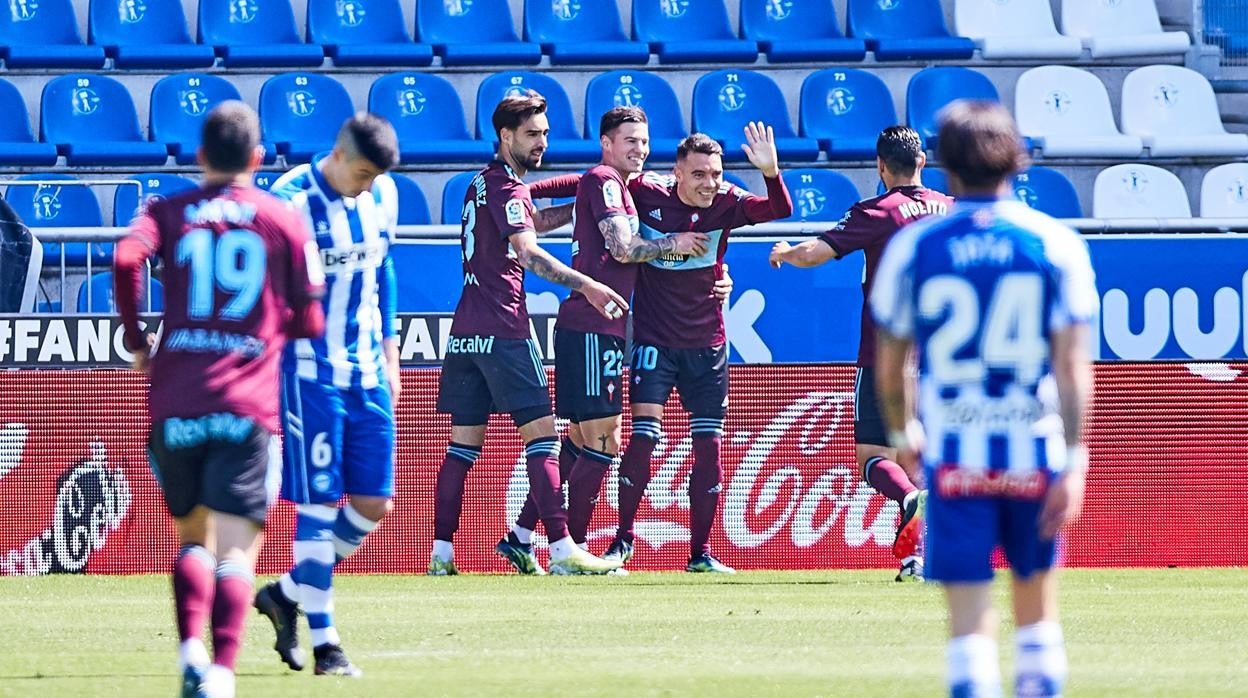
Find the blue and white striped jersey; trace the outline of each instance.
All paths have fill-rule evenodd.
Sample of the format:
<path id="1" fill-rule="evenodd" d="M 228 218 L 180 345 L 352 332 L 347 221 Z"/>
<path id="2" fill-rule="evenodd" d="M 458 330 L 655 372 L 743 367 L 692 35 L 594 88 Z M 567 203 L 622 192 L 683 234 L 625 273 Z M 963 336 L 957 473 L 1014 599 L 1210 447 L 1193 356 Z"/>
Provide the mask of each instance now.
<path id="1" fill-rule="evenodd" d="M 327 326 L 323 338 L 301 339 L 287 345 L 282 369 L 301 378 L 341 388 L 372 388 L 386 384 L 382 337 L 395 337 L 396 281 L 389 251 L 397 218 L 397 192 L 393 180 L 384 173 L 375 179 L 371 193 L 353 198 L 343 197 L 331 188 L 317 166 L 325 155 L 319 155 L 309 164 L 301 165 L 286 173 L 272 185 L 272 194 L 288 201 L 301 212 L 321 252 L 326 279 L 326 290 L 323 300 Z"/>
<path id="2" fill-rule="evenodd" d="M 919 355 L 919 414 L 927 432 L 926 466 L 938 470 L 953 468 L 1028 481 L 1028 474 L 1059 471 L 1064 467 L 1065 449 L 1050 361 L 1050 333 L 1075 323 L 1092 323 L 1099 303 L 1086 243 L 1070 228 L 1016 200 L 959 199 L 946 218 L 932 217 L 903 228 L 888 245 L 880 264 L 869 302 L 878 325 L 894 336 L 913 339 Z"/>

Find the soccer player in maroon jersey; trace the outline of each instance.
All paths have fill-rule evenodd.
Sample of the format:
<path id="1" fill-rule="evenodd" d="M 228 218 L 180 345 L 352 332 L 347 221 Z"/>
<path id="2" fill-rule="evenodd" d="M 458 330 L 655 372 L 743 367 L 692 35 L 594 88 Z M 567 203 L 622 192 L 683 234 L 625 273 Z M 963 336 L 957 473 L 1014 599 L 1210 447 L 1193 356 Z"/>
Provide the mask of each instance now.
<path id="1" fill-rule="evenodd" d="M 172 571 L 183 678 L 182 695 L 234 695 L 234 667 L 251 598 L 258 540 L 270 499 L 269 476 L 278 463 L 278 372 L 281 353 L 288 338 L 320 336 L 325 326 L 319 297 L 324 283 L 318 256 L 303 221 L 283 203 L 252 186 L 252 174 L 262 161 L 258 115 L 244 103 L 231 101 L 218 106 L 206 117 L 198 159 L 205 173 L 200 188 L 152 204 L 131 223 L 129 233 L 117 244 L 114 263 L 115 295 L 127 348 L 134 353 L 134 368 L 150 373 L 149 409 L 152 425 L 148 449 L 181 544 Z M 160 340 L 142 332 L 137 318 L 142 266 L 153 255 L 163 260 L 166 306 Z M 211 666 L 200 636 L 210 614 L 214 654 Z"/>
<path id="2" fill-rule="evenodd" d="M 561 304 L 556 322 L 555 341 L 556 369 L 556 415 L 570 420 L 569 433 L 560 446 L 560 468 L 568 486 L 568 529 L 575 543 L 585 544 L 589 521 L 604 477 L 619 450 L 623 391 L 622 381 L 627 315 L 606 319 L 581 295 L 573 293 Z M 619 106 L 608 111 L 600 118 L 601 163 L 580 176 L 576 189 L 573 237 L 573 269 L 602 282 L 626 299 L 632 296 L 640 264 L 665 254 L 698 255 L 706 253 L 705 233 L 687 232 L 647 240 L 640 237 L 637 213 L 626 183 L 630 176 L 641 173 L 650 151 L 647 115 L 638 106 Z M 496 546 L 496 550 L 523 574 L 541 573 L 532 551 L 531 538 L 537 519 L 536 501 L 528 498 L 512 530 Z"/>
<path id="3" fill-rule="evenodd" d="M 673 388 L 679 388 L 682 405 L 690 413 L 694 461 L 689 483 L 691 556 L 685 570 L 692 572 L 734 572 L 711 554 L 708 541 L 718 504 L 722 473 L 719 451 L 728 394 L 727 352 L 722 304 L 713 292 L 716 279 L 721 275 L 729 232 L 736 227 L 788 217 L 792 212 L 792 202 L 780 174 L 772 129 L 761 123 L 751 123 L 745 128 L 746 144 L 742 145 L 749 159 L 764 175 L 768 196 L 760 198 L 723 181 L 722 146 L 704 134 L 692 134 L 677 147 L 677 163 L 671 177 L 648 173 L 629 182 L 645 239 L 655 239 L 666 232 L 695 230 L 709 233 L 708 250 L 701 255 L 667 254 L 642 265 L 634 295 L 634 326 L 630 396 L 633 431 L 619 470 L 619 524 L 616 536 L 603 558 L 626 563 L 633 555 L 633 522 L 651 475 L 650 458 L 659 439 L 664 406 Z"/>
<path id="4" fill-rule="evenodd" d="M 551 542 L 551 572 L 563 574 L 603 573 L 617 567 L 578 548 L 568 534 L 558 466 L 558 443 L 544 369 L 531 336 L 523 286 L 525 269 L 571 289 L 606 320 L 619 320 L 629 309 L 624 298 L 607 286 L 564 265 L 537 245 L 536 232 L 565 224 L 571 215 L 536 216 L 529 188 L 520 178 L 541 163 L 549 132 L 545 99 L 531 90 L 526 95 L 504 98 L 496 107 L 492 119 L 499 141 L 497 156 L 468 186 L 462 216 L 463 292 L 455 313 L 439 384 L 438 411 L 451 414 L 451 442 L 438 473 L 435 506 L 435 537 L 428 572 L 435 575 L 455 574 L 452 539 L 459 522 L 466 475 L 481 451 L 490 412 L 509 412 L 524 441 L 530 491 Z"/>
<path id="5" fill-rule="evenodd" d="M 786 263 L 805 268 L 813 267 L 862 249 L 865 256 L 864 299 L 868 296 L 883 250 L 895 233 L 905 225 L 929 215 L 945 215 L 953 202 L 947 195 L 921 186 L 921 173 L 926 161 L 920 137 L 913 129 L 898 125 L 883 129 L 877 140 L 877 170 L 887 189 L 883 195 L 856 203 L 835 227 L 818 237 L 793 246 L 783 240 L 773 246 L 769 260 L 773 267 L 780 268 Z M 893 549 L 901 564 L 896 581 L 922 580 L 923 558 L 921 554 L 922 519 L 925 490 L 919 490 L 896 460 L 896 451 L 888 446 L 887 432 L 877 403 L 875 383 L 876 327 L 864 300 L 855 386 L 855 448 L 863 479 L 878 492 L 899 504 L 902 515 Z"/>

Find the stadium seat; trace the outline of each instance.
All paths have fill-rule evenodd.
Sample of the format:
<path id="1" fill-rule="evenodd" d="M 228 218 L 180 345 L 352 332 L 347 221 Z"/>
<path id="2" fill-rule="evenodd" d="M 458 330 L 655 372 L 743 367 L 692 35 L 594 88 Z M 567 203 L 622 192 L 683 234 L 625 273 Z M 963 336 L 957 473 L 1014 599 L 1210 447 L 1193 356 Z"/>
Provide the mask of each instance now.
<path id="1" fill-rule="evenodd" d="M 439 2 L 424 1 L 416 3 L 416 39 L 434 45 L 434 52 L 441 57 L 444 66 L 476 65 L 537 65 L 541 60 L 541 48 L 538 44 L 520 41 L 515 32 L 508 0 L 443 0 Z"/>
<path id="2" fill-rule="evenodd" d="M 52 166 L 56 164 L 58 156 L 55 144 L 35 141 L 27 114 L 27 109 L 21 94 L 15 86 L 6 80 L 0 79 L 0 166 Z"/>
<path id="3" fill-rule="evenodd" d="M 113 202 L 113 225 L 119 227 L 126 226 L 135 215 L 152 200 L 157 200 L 198 187 L 196 182 L 180 175 L 164 173 L 141 173 L 125 178 L 137 183 L 133 185 L 123 184 L 117 185 Z"/>
<path id="4" fill-rule="evenodd" d="M 946 26 L 940 0 L 847 0 L 847 35 L 864 39 L 876 59 L 882 61 L 928 59 L 966 59 L 974 56 L 975 44 L 970 38 L 950 36 Z"/>
<path id="5" fill-rule="evenodd" d="M 76 304 L 76 313 L 117 313 L 114 297 L 114 280 L 111 270 L 94 274 L 79 286 Z M 163 311 L 163 286 L 161 282 L 144 274 L 145 287 L 141 290 L 138 305 L 139 313 Z M 148 288 L 150 288 L 150 308 L 148 304 Z"/>
<path id="6" fill-rule="evenodd" d="M 496 135 L 492 122 L 492 115 L 498 103 L 505 97 L 512 94 L 520 94 L 529 89 L 537 90 L 547 101 L 547 116 L 550 127 L 548 150 L 543 160 L 556 163 L 579 162 L 598 162 L 602 156 L 599 141 L 583 139 L 577 129 L 569 99 L 558 81 L 546 74 L 524 71 L 507 71 L 493 74 L 481 82 L 477 92 L 476 115 L 477 139 L 493 144 L 497 143 Z"/>
<path id="7" fill-rule="evenodd" d="M 16 177 L 18 181 L 40 180 L 47 183 L 29 184 L 10 184 L 4 194 L 5 199 L 25 224 L 30 228 L 51 227 L 102 227 L 103 222 L 99 201 L 89 186 L 67 183 L 82 181 L 70 175 L 47 173 L 35 173 Z M 87 243 L 83 242 L 64 243 L 65 265 L 70 266 L 81 266 L 87 263 Z M 113 243 L 91 245 L 91 262 L 93 266 L 111 266 Z M 61 243 L 43 243 L 44 268 L 53 268 L 60 265 Z"/>
<path id="8" fill-rule="evenodd" d="M 409 177 L 398 173 L 391 173 L 390 177 L 394 181 L 398 194 L 398 217 L 397 224 L 402 225 L 427 225 L 432 222 L 425 197 L 418 184 Z"/>
<path id="9" fill-rule="evenodd" d="M 1155 0 L 1118 0 L 1114 2 L 1090 2 L 1086 0 L 1063 0 L 1061 21 L 1064 34 L 1080 39 L 1094 59 L 1129 56 L 1185 54 L 1190 46 L 1190 39 L 1184 31 L 1163 31 L 1161 25 Z M 1206 3 L 1206 12 L 1210 12 L 1210 6 L 1215 3 Z"/>
<path id="10" fill-rule="evenodd" d="M 256 187 L 267 191 L 271 189 L 273 184 L 285 173 L 278 171 L 256 171 L 253 176 L 253 182 Z"/>
<path id="11" fill-rule="evenodd" d="M 330 150 L 343 123 L 353 115 L 354 109 L 349 93 L 341 83 L 324 74 L 299 72 L 289 72 L 276 75 L 265 81 L 260 90 L 258 111 L 264 140 L 272 143 L 289 164 L 307 162 L 318 152 Z"/>
<path id="12" fill-rule="evenodd" d="M 775 82 L 763 74 L 748 70 L 728 69 L 711 72 L 700 77 L 694 85 L 692 104 L 692 131 L 706 133 L 724 145 L 724 160 L 729 161 L 742 161 L 747 158 L 741 147 L 744 142 L 744 126 L 751 121 L 762 121 L 773 127 L 778 152 L 782 160 L 797 161 L 813 161 L 818 158 L 819 144 L 814 138 L 798 137 L 792 126 L 783 94 Z"/>
<path id="13" fill-rule="evenodd" d="M 861 198 L 857 188 L 849 178 L 838 172 L 827 169 L 791 169 L 783 171 L 782 176 L 793 200 L 794 212 L 785 222 L 801 222 L 810 221 L 833 222 L 840 220 L 848 209 Z"/>
<path id="14" fill-rule="evenodd" d="M 1021 134 L 1031 139 L 1046 157 L 1105 157 L 1128 158 L 1137 157 L 1143 152 L 1143 144 L 1139 137 L 1121 134 L 1116 127 L 1107 92 L 1099 78 L 1089 72 L 1068 66 L 1042 66 L 1027 70 L 1019 78 L 1015 87 L 1014 112 Z"/>
<path id="15" fill-rule="evenodd" d="M 1093 218 L 1189 218 L 1191 213 L 1188 195 L 1182 183 L 1175 174 L 1156 166 L 1129 163 L 1109 167 L 1101 171 L 1095 179 L 1093 190 Z"/>
<path id="16" fill-rule="evenodd" d="M 88 30 L 90 43 L 103 47 L 106 55 L 113 59 L 115 69 L 176 69 L 213 67 L 216 58 L 213 47 L 192 42 L 181 2 L 129 2 L 114 0 L 90 0 Z"/>
<path id="17" fill-rule="evenodd" d="M 238 89 L 227 80 L 219 76 L 200 73 L 180 73 L 161 78 L 152 88 L 149 107 L 149 128 L 151 141 L 165 144 L 179 165 L 195 164 L 204 119 L 211 108 L 224 101 L 241 99 Z M 276 149 L 265 143 L 265 162 L 270 164 L 276 161 Z"/>
<path id="18" fill-rule="evenodd" d="M 683 117 L 679 100 L 667 80 L 653 73 L 630 70 L 615 70 L 598 75 L 591 79 L 586 89 L 585 118 L 584 131 L 588 139 L 598 140 L 601 115 L 616 106 L 638 106 L 645 110 L 648 119 L 651 152 L 650 161 L 674 162 L 676 147 L 687 134 L 684 127 L 688 121 Z"/>
<path id="19" fill-rule="evenodd" d="M 121 83 L 106 76 L 77 73 L 54 78 L 45 83 L 41 96 L 40 119 L 41 140 L 55 145 L 70 166 L 113 165 L 164 165 L 169 155 L 165 144 L 145 141 L 140 131 L 136 110 L 128 89 Z"/>
<path id="20" fill-rule="evenodd" d="M 756 42 L 770 63 L 806 62 L 860 61 L 865 57 L 866 47 L 862 39 L 844 37 L 837 24 L 837 15 L 831 0 L 805 0 L 801 2 L 778 2 L 774 0 L 740 0 L 740 20 L 742 37 Z"/>
<path id="21" fill-rule="evenodd" d="M 299 37 L 290 0 L 236 0 L 225 2 L 219 1 L 198 2 L 198 30 L 200 43 L 212 46 L 227 68 L 261 67 L 320 67 L 324 61 L 324 49 L 319 45 L 306 44 Z"/>
<path id="22" fill-rule="evenodd" d="M 1032 208 L 1057 218 L 1080 218 L 1083 214 L 1078 195 L 1074 186 L 1067 178 L 1058 171 L 1046 167 L 1036 166 L 1014 175 L 1013 190 L 1015 197 Z"/>
<path id="23" fill-rule="evenodd" d="M 391 121 L 398 134 L 402 162 L 408 163 L 482 162 L 489 159 L 493 151 L 490 142 L 474 140 L 467 130 L 463 108 L 455 88 L 445 78 L 427 73 L 403 72 L 383 75 L 374 82 L 368 93 L 368 110 Z"/>
<path id="24" fill-rule="evenodd" d="M 1216 97 L 1207 79 L 1196 71 L 1179 66 L 1167 65 L 1155 65 L 1138 68 L 1129 73 L 1123 82 L 1121 100 L 1121 122 L 1124 133 L 1141 138 L 1151 157 L 1240 157 L 1248 155 L 1248 134 L 1226 132 L 1222 122 Z"/>
<path id="25" fill-rule="evenodd" d="M 102 69 L 105 65 L 104 47 L 83 44 L 72 0 L 9 0 L 7 12 L 0 12 L 0 58 L 4 59 L 6 69 Z"/>
<path id="26" fill-rule="evenodd" d="M 321 45 L 337 67 L 375 66 L 382 67 L 410 67 L 431 65 L 433 58 L 431 45 L 414 43 L 406 31 L 404 18 L 399 0 L 308 0 L 306 26 L 309 42 Z"/>
<path id="27" fill-rule="evenodd" d="M 876 143 L 881 130 L 898 122 L 890 91 L 879 77 L 865 70 L 836 67 L 818 71 L 809 75 L 802 84 L 799 114 L 799 129 L 802 136 L 816 138 L 830 160 L 849 160 L 874 159 L 876 155 Z"/>
<path id="28" fill-rule="evenodd" d="M 617 5 L 613 2 L 577 2 L 566 0 L 524 0 L 524 38 L 528 41 L 538 43 L 549 57 L 551 65 L 644 65 L 649 61 L 650 51 L 646 44 L 629 40 L 623 30 Z"/>
<path id="29" fill-rule="evenodd" d="M 907 124 L 921 136 L 927 149 L 935 150 L 937 143 L 937 116 L 940 110 L 953 101 L 960 99 L 999 101 L 999 95 L 991 80 L 982 73 L 964 67 L 931 67 L 916 72 L 908 83 L 906 97 Z"/>
<path id="30" fill-rule="evenodd" d="M 723 175 L 723 181 L 730 183 L 746 191 L 753 191 L 747 182 L 739 175 L 730 171 L 725 171 Z"/>
<path id="31" fill-rule="evenodd" d="M 921 183 L 924 187 L 950 195 L 947 176 L 942 169 L 929 165 L 922 170 L 920 178 Z M 887 190 L 882 180 L 877 180 L 876 195 L 879 196 L 884 194 Z"/>
<path id="32" fill-rule="evenodd" d="M 457 225 L 461 224 L 465 198 L 469 184 L 479 171 L 457 173 L 445 183 L 442 193 L 440 219 L 442 224 Z"/>
<path id="33" fill-rule="evenodd" d="M 655 53 L 661 63 L 754 63 L 759 55 L 756 42 L 737 38 L 732 32 L 724 0 L 632 0 L 632 31 L 635 39 L 649 44 L 651 52 Z"/>
<path id="34" fill-rule="evenodd" d="M 989 60 L 1022 59 L 1072 60 L 1081 57 L 1083 49 L 1081 39 L 1058 34 L 1049 0 L 955 0 L 955 30 L 958 34 L 974 39 L 982 57 Z M 1086 4 L 1097 4 L 1089 0 L 1081 0 Z"/>
<path id="35" fill-rule="evenodd" d="M 1219 46 L 1223 53 L 1224 58 L 1233 61 L 1242 61 L 1248 54 L 1248 0 L 1219 0 L 1204 3 L 1203 39 L 1205 43 Z"/>
<path id="36" fill-rule="evenodd" d="M 1248 163 L 1237 162 L 1222 165 L 1212 168 L 1204 175 L 1201 187 L 1199 216 L 1204 217 L 1237 218 L 1248 218 Z"/>

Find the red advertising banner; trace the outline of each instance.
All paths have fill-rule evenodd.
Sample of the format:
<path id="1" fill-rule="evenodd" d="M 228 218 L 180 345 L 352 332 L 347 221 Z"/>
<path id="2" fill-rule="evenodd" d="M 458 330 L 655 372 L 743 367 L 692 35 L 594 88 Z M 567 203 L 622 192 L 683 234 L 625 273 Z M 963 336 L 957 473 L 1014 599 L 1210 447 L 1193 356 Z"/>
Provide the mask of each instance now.
<path id="1" fill-rule="evenodd" d="M 1225 364 L 1098 364 L 1094 401 L 1087 432 L 1093 462 L 1083 520 L 1069 534 L 1064 558 L 1072 566 L 1248 565 L 1248 546 L 1240 528 L 1248 511 L 1248 363 Z M 0 574 L 40 574 L 56 572 L 139 573 L 168 571 L 177 544 L 146 458 L 145 378 L 128 370 L 0 371 L 0 502 Z M 861 483 L 853 457 L 853 369 L 847 365 L 732 366 L 732 390 L 723 446 L 724 475 L 720 514 L 710 542 L 718 557 L 740 569 L 886 568 L 896 565 L 890 551 L 898 508 Z M 431 546 L 434 480 L 449 436 L 449 419 L 433 411 L 438 369 L 405 369 L 400 416 L 396 510 L 343 567 L 348 572 L 408 573 L 424 571 Z M 501 573 L 510 569 L 491 550 L 521 506 L 527 487 L 520 442 L 506 417 L 491 422 L 484 453 L 470 473 L 461 528 L 454 543 L 461 571 Z M 654 475 L 637 521 L 638 547 L 631 569 L 681 570 L 688 555 L 688 502 L 684 491 L 692 462 L 686 417 L 673 400 L 653 462 Z M 259 568 L 266 574 L 288 566 L 292 509 L 283 503 L 273 511 Z M 590 548 L 601 553 L 614 531 L 617 489 L 611 476 L 591 526 Z"/>

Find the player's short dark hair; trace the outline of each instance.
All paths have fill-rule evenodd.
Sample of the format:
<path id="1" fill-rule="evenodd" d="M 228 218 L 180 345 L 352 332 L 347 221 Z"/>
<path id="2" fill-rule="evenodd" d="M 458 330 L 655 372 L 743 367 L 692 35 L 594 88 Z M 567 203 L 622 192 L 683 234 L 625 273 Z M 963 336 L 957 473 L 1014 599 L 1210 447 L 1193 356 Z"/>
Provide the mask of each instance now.
<path id="1" fill-rule="evenodd" d="M 502 99 L 495 108 L 492 118 L 492 122 L 497 136 L 501 139 L 501 130 L 506 129 L 514 130 L 534 115 L 545 113 L 547 108 L 546 99 L 534 90 L 530 89 L 519 95 L 511 95 Z"/>
<path id="2" fill-rule="evenodd" d="M 910 127 L 902 125 L 893 125 L 884 129 L 877 138 L 876 151 L 878 156 L 883 162 L 888 171 L 898 176 L 908 176 L 913 174 L 923 153 L 922 141 L 918 133 Z"/>
<path id="3" fill-rule="evenodd" d="M 349 150 L 354 154 L 362 157 L 381 170 L 389 170 L 399 164 L 400 155 L 396 131 L 389 121 L 378 115 L 362 111 L 356 113 L 345 121 L 338 134 L 338 143 Z"/>
<path id="4" fill-rule="evenodd" d="M 212 109 L 205 119 L 201 134 L 201 145 L 206 166 L 216 171 L 231 174 L 245 171 L 251 163 L 252 155 L 260 140 L 260 127 L 257 113 L 249 105 L 237 100 L 228 100 L 222 102 Z"/>
<path id="5" fill-rule="evenodd" d="M 702 133 L 695 133 L 685 138 L 678 146 L 676 153 L 677 161 L 682 161 L 691 153 L 697 153 L 709 155 L 722 155 L 723 151 L 722 146 L 716 141 L 707 135 Z"/>
<path id="6" fill-rule="evenodd" d="M 644 110 L 636 106 L 617 106 L 604 113 L 601 118 L 599 131 L 600 135 L 609 137 L 622 125 L 626 123 L 632 123 L 647 124 L 648 120 Z"/>
<path id="7" fill-rule="evenodd" d="M 1014 120 L 1008 110 L 999 103 L 979 100 L 958 100 L 948 105 L 938 114 L 939 132 L 938 153 L 945 169 L 957 176 L 964 186 L 977 189 L 997 188 L 1005 179 L 1028 166 L 1028 158 L 1021 146 L 1021 139 Z"/>

